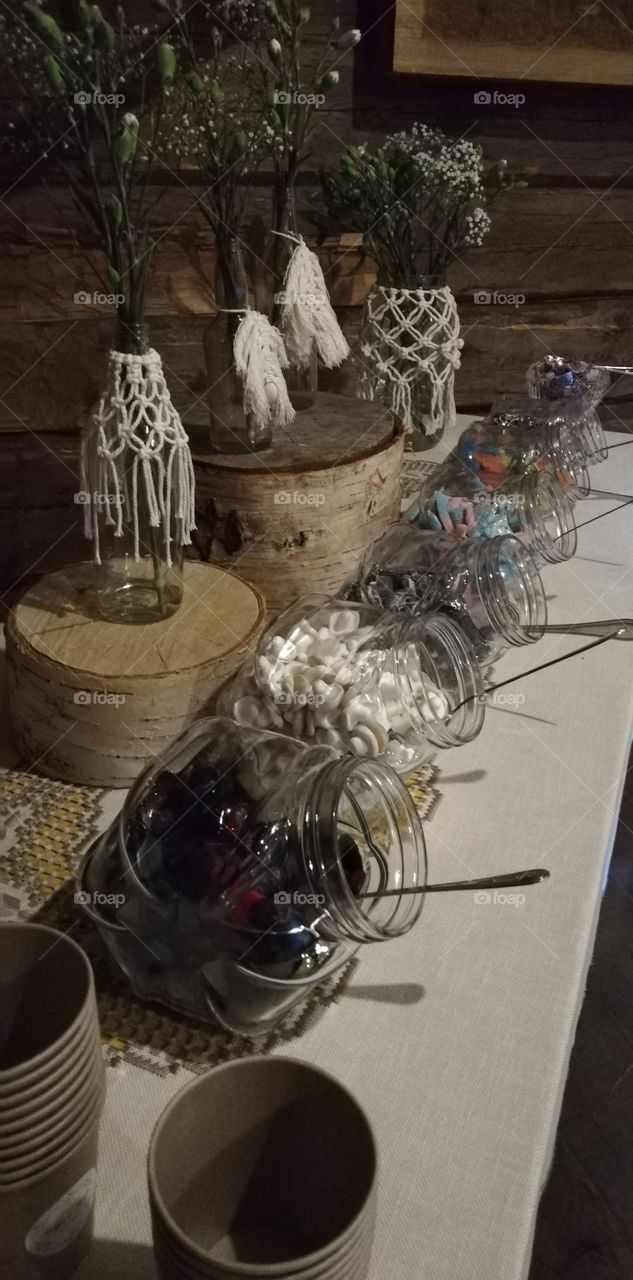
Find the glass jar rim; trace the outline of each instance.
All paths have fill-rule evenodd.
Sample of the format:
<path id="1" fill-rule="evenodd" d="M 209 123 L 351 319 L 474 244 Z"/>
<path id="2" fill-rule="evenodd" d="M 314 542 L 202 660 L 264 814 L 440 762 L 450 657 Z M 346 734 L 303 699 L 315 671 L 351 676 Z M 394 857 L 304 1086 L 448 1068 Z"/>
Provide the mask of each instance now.
<path id="1" fill-rule="evenodd" d="M 424 904 L 424 894 L 394 894 L 394 909 L 386 921 L 377 921 L 371 910 L 382 900 L 379 891 L 375 897 L 359 899 L 352 892 L 343 866 L 339 844 L 339 809 L 343 800 L 349 800 L 357 813 L 350 787 L 356 781 L 372 790 L 383 805 L 385 815 L 393 817 L 400 807 L 406 825 L 395 824 L 400 838 L 409 839 L 412 864 L 409 877 L 411 885 L 403 885 L 404 874 L 400 872 L 400 884 L 396 888 L 425 886 L 428 870 L 426 846 L 422 824 L 409 791 L 393 769 L 377 760 L 360 758 L 348 755 L 323 766 L 315 780 L 315 785 L 304 805 L 300 823 L 302 850 L 306 874 L 315 893 L 325 891 L 326 907 L 340 932 L 354 942 L 384 941 L 402 935 L 411 929 L 419 917 Z M 369 836 L 368 841 L 375 857 L 377 852 Z"/>
<path id="2" fill-rule="evenodd" d="M 542 637 L 547 620 L 547 606 L 544 586 L 535 560 L 532 554 L 515 535 L 506 534 L 483 540 L 477 544 L 474 561 L 474 572 L 479 596 L 488 612 L 495 629 L 509 645 L 522 645 L 533 642 Z M 525 606 L 523 618 L 519 617 L 509 594 L 504 573 L 504 561 L 517 576 L 520 582 Z"/>

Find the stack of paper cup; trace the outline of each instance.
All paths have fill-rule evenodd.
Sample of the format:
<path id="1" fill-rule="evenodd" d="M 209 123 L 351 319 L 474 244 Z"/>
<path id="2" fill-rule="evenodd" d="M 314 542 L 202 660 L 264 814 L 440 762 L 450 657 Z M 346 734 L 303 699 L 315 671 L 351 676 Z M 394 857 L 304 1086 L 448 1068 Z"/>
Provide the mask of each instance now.
<path id="1" fill-rule="evenodd" d="M 376 1187 L 376 1151 L 371 1126 L 357 1102 L 333 1077 L 305 1063 L 282 1058 L 254 1058 L 231 1063 L 213 1071 L 181 1092 L 162 1114 L 151 1140 L 148 1175 L 155 1253 L 160 1280 L 238 1280 L 363 1280 L 368 1270 L 374 1227 Z"/>
<path id="2" fill-rule="evenodd" d="M 105 1076 L 92 971 L 84 952 L 69 938 L 53 929 L 33 924 L 9 923 L 0 925 L 0 1239 L 3 1265 L 13 1280 L 60 1280 L 69 1274 L 91 1243 L 96 1177 L 98 1129 L 105 1091 Z"/>

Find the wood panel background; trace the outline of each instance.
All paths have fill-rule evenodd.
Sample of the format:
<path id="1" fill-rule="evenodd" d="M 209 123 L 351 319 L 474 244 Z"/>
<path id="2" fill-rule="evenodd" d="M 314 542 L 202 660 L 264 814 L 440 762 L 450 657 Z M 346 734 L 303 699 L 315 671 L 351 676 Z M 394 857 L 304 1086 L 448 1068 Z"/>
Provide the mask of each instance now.
<path id="1" fill-rule="evenodd" d="M 529 185 L 505 194 L 493 209 L 493 230 L 484 247 L 453 266 L 449 279 L 457 295 L 465 344 L 456 390 L 460 411 L 483 410 L 499 392 L 520 388 L 527 363 L 550 349 L 620 364 L 633 360 L 633 95 L 632 90 L 394 74 L 393 69 L 394 4 L 389 0 L 322 0 L 312 11 L 325 28 L 338 8 L 343 26 L 359 26 L 364 35 L 356 51 L 340 60 L 340 87 L 321 114 L 309 171 L 302 174 L 302 188 L 313 190 L 319 165 L 331 160 L 347 141 L 375 140 L 418 119 L 481 142 L 490 157 L 506 157 L 512 170 Z M 25 173 L 7 162 L 0 201 L 0 430 L 3 434 L 0 462 L 0 584 L 84 551 L 72 495 L 77 488 L 77 432 L 97 393 L 113 320 L 107 308 L 76 303 L 74 294 L 98 288 L 86 234 L 49 160 Z M 199 204 L 202 191 L 195 171 L 165 173 L 170 188 L 160 210 L 159 247 L 149 294 L 149 332 L 163 357 L 173 395 L 188 429 L 199 444 L 207 422 L 206 383 L 201 337 L 212 316 L 213 243 Z M 322 251 L 324 270 L 343 324 L 353 342 L 358 329 L 360 306 L 373 278 L 368 264 L 360 273 L 351 235 L 326 244 Z M 633 378 L 615 381 L 605 417 L 609 426 L 633 423 Z M 324 387 L 353 393 L 357 371 L 353 362 L 323 378 Z M 482 87 L 501 95 L 520 90 L 527 98 L 521 107 L 474 101 Z M 270 201 L 266 175 L 261 173 L 253 194 L 254 209 L 264 214 Z M 133 0 L 139 18 L 156 19 L 148 0 Z M 623 49 L 629 43 L 633 69 L 633 33 L 623 32 Z M 518 306 L 503 300 L 519 294 Z M 5 120 L 10 103 L 0 103 Z"/>

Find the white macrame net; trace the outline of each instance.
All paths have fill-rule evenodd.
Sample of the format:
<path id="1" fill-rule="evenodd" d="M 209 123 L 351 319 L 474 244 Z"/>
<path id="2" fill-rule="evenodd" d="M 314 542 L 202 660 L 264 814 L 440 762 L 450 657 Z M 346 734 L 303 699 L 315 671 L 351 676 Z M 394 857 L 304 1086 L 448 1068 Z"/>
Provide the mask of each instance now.
<path id="1" fill-rule="evenodd" d="M 321 364 L 328 368 L 337 367 L 351 352 L 333 310 L 318 256 L 308 248 L 303 238 L 299 238 L 286 270 L 283 288 L 280 326 L 291 363 L 301 368 L 307 367 L 314 346 Z"/>
<path id="2" fill-rule="evenodd" d="M 455 414 L 454 391 L 454 374 L 460 363 L 460 352 L 464 342 L 459 338 L 460 326 L 455 299 L 449 287 L 410 290 L 375 286 L 366 300 L 360 338 L 362 366 L 358 389 L 358 397 L 374 400 L 386 382 L 390 408 L 408 431 L 413 427 L 413 388 L 423 378 L 430 389 L 429 407 L 424 416 L 427 435 L 434 435 Z"/>
<path id="3" fill-rule="evenodd" d="M 289 366 L 282 336 L 263 313 L 256 310 L 247 310 L 240 323 L 234 339 L 234 353 L 236 368 L 243 384 L 243 405 L 245 415 L 253 418 L 259 428 L 270 424 L 273 428 L 288 426 L 294 420 L 295 412 L 289 398 L 283 370 Z"/>
<path id="4" fill-rule="evenodd" d="M 87 497 L 84 507 L 84 533 L 93 541 L 95 561 L 100 564 L 100 521 L 114 528 L 114 536 L 123 536 L 124 524 L 132 525 L 134 538 L 134 559 L 139 561 L 148 549 L 141 546 L 139 524 L 139 485 L 143 486 L 150 527 L 162 528 L 165 562 L 171 567 L 172 521 L 182 545 L 189 545 L 195 524 L 195 480 L 188 439 L 179 416 L 171 401 L 158 352 L 151 349 L 142 355 L 111 351 L 109 359 L 106 387 L 90 423 L 82 438 L 80 462 L 82 487 Z"/>

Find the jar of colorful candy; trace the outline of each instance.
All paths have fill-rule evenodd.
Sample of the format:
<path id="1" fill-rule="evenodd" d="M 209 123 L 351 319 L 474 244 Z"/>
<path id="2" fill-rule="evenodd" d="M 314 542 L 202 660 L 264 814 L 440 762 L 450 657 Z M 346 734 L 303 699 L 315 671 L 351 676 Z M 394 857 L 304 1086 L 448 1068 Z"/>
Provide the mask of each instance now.
<path id="1" fill-rule="evenodd" d="M 548 355 L 542 360 L 534 363 L 529 367 L 526 377 L 529 395 L 548 401 L 564 402 L 574 414 L 591 462 L 596 462 L 607 459 L 608 450 L 597 408 L 607 392 L 611 383 L 610 373 L 604 369 L 579 360 L 570 360 L 560 356 Z"/>
<path id="2" fill-rule="evenodd" d="M 159 1002 L 220 1023 L 240 1034 L 265 1034 L 310 988 L 340 968 L 360 944 L 391 939 L 407 932 L 419 918 L 424 896 L 409 891 L 425 884 L 427 868 L 423 831 L 413 802 L 404 784 L 382 762 L 340 756 L 330 747 L 314 746 L 217 718 L 200 721 L 169 747 L 163 760 L 148 767 L 131 790 L 119 817 L 87 853 L 77 879 L 83 903 L 140 998 Z"/>
<path id="3" fill-rule="evenodd" d="M 577 419 L 567 406 L 536 401 L 525 395 L 512 393 L 498 398 L 493 405 L 487 419 L 475 425 L 477 433 L 477 454 L 484 453 L 483 467 L 504 484 L 507 474 L 544 470 L 551 473 L 573 500 L 589 495 L 591 487 L 587 468 L 588 454 L 579 432 Z M 505 475 L 503 464 L 505 458 L 510 460 Z M 467 430 L 462 436 L 468 440 L 469 434 Z M 469 443 L 466 448 L 472 454 Z"/>
<path id="4" fill-rule="evenodd" d="M 385 606 L 309 596 L 282 613 L 260 640 L 255 659 L 240 671 L 220 699 L 219 709 L 242 723 L 271 729 L 362 757 L 383 759 L 400 773 L 407 773 L 432 756 L 434 749 L 463 745 L 479 733 L 483 724 L 482 675 L 470 643 L 456 622 L 442 615 L 413 619 L 385 612 Z"/>
<path id="5" fill-rule="evenodd" d="M 423 482 L 418 496 L 406 513 L 406 519 L 421 528 L 454 533 L 457 537 L 486 538 L 513 533 L 530 548 L 538 562 L 558 562 L 568 559 L 575 553 L 577 542 L 576 528 L 572 505 L 565 492 L 551 474 L 541 470 L 514 477 L 512 485 L 491 488 L 485 484 L 478 474 L 466 468 L 458 459 L 450 458 Z"/>
<path id="6" fill-rule="evenodd" d="M 547 616 L 544 588 L 534 557 L 516 536 L 507 535 L 478 539 L 458 538 L 451 532 L 420 529 L 401 521 L 391 526 L 369 549 L 361 566 L 360 589 L 363 598 L 373 604 L 421 616 L 433 611 L 441 611 L 457 622 L 472 645 L 480 662 L 492 661 L 508 646 L 528 644 L 542 637 Z"/>

